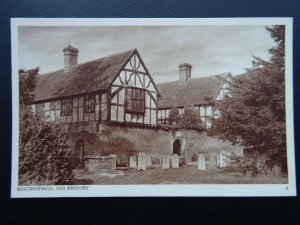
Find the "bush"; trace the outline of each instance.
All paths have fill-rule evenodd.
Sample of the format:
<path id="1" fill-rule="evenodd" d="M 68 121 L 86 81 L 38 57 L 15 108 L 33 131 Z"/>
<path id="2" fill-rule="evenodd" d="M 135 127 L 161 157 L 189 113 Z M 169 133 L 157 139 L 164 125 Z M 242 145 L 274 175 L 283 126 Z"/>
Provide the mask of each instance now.
<path id="1" fill-rule="evenodd" d="M 198 156 L 194 153 L 191 158 L 192 163 L 193 162 L 196 162 L 198 158 Z"/>
<path id="2" fill-rule="evenodd" d="M 34 116 L 27 112 L 21 118 L 19 152 L 19 183 L 22 185 L 57 185 L 72 184 L 73 178 L 73 174 L 71 166 L 71 150 L 68 141 L 67 133 L 62 130 L 58 125 L 43 122 Z"/>

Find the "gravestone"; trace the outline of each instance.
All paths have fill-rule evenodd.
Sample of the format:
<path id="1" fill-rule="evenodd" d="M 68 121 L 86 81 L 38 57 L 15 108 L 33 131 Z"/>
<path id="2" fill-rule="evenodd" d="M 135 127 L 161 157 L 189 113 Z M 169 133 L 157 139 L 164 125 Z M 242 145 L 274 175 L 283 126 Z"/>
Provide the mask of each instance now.
<path id="1" fill-rule="evenodd" d="M 130 156 L 130 168 L 137 168 L 137 157 L 135 156 Z"/>
<path id="2" fill-rule="evenodd" d="M 198 154 L 198 170 L 206 170 L 205 159 L 205 155 L 203 154 Z"/>
<path id="3" fill-rule="evenodd" d="M 140 152 L 138 156 L 138 170 L 146 170 L 146 154 L 141 152 Z"/>
<path id="4" fill-rule="evenodd" d="M 148 167 L 152 166 L 152 160 L 151 155 L 146 155 L 146 166 Z"/>
<path id="5" fill-rule="evenodd" d="M 281 167 L 277 165 L 275 165 L 272 169 L 272 173 L 273 177 L 279 178 L 282 177 L 281 171 Z"/>
<path id="6" fill-rule="evenodd" d="M 162 169 L 169 169 L 170 168 L 169 161 L 169 156 L 167 155 L 163 155 L 162 160 L 163 161 L 162 164 Z"/>
<path id="7" fill-rule="evenodd" d="M 174 169 L 179 168 L 179 159 L 177 154 L 174 154 L 172 157 L 172 168 Z"/>
<path id="8" fill-rule="evenodd" d="M 220 168 L 228 167 L 230 162 L 230 157 L 228 152 L 222 151 L 220 153 Z"/>

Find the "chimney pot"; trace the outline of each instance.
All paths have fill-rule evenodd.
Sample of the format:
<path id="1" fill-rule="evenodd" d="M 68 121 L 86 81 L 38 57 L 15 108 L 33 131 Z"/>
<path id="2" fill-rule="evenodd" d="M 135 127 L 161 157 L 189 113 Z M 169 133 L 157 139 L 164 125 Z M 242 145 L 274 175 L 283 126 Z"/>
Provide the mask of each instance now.
<path id="1" fill-rule="evenodd" d="M 73 47 L 70 45 L 69 44 L 67 48 L 66 46 L 63 50 L 64 54 L 64 67 L 65 71 L 69 71 L 74 65 L 77 65 L 78 61 L 78 52 L 79 52 L 77 48 Z"/>
<path id="2" fill-rule="evenodd" d="M 192 65 L 188 63 L 183 63 L 178 66 L 179 68 L 179 84 L 186 84 L 191 77 L 191 73 Z"/>

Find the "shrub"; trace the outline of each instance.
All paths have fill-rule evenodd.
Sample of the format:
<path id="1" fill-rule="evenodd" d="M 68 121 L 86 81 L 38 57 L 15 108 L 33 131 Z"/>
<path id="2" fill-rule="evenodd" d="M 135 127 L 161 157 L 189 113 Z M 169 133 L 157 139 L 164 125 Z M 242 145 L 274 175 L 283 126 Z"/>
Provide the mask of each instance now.
<path id="1" fill-rule="evenodd" d="M 71 165 L 71 151 L 69 146 L 67 133 L 62 130 L 58 125 L 43 122 L 34 116 L 27 112 L 21 118 L 19 152 L 19 183 L 22 185 L 37 185 L 41 184 L 46 185 L 57 185 L 72 184 L 73 176 Z"/>
<path id="2" fill-rule="evenodd" d="M 196 154 L 194 153 L 191 158 L 191 160 L 192 162 L 196 162 L 198 158 Z"/>

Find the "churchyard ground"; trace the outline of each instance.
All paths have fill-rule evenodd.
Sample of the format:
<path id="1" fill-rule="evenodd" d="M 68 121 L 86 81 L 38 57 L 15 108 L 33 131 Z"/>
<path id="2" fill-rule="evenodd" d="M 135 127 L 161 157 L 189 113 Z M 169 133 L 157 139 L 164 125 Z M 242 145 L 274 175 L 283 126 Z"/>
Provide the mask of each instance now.
<path id="1" fill-rule="evenodd" d="M 213 170 L 199 171 L 196 165 L 191 165 L 187 166 L 184 166 L 177 169 L 172 169 L 164 170 L 160 167 L 153 168 L 149 168 L 145 171 L 138 171 L 137 169 L 121 168 L 109 173 L 96 174 L 85 171 L 79 171 L 75 172 L 75 184 L 82 185 L 90 185 L 121 184 L 283 184 L 288 183 L 288 179 L 286 175 L 279 177 L 274 177 L 266 175 L 255 177 L 246 176 L 243 172 L 233 168 L 226 168 Z"/>

